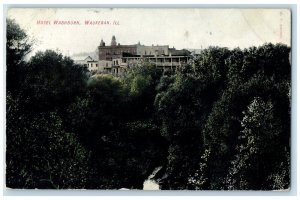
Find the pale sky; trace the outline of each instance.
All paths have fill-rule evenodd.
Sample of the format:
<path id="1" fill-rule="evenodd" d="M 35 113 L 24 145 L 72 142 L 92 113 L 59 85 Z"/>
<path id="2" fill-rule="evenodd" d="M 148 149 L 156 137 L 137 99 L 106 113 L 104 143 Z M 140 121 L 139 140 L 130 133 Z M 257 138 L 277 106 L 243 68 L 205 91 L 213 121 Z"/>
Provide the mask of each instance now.
<path id="1" fill-rule="evenodd" d="M 186 48 L 191 49 L 196 49 L 205 48 L 209 46 L 219 46 L 232 48 L 237 47 L 242 48 L 261 45 L 267 42 L 278 43 L 291 44 L 291 15 L 289 10 L 285 9 L 201 9 L 197 8 L 193 9 L 169 9 L 120 8 L 111 9 L 107 8 L 42 8 L 9 8 L 7 15 L 10 18 L 15 19 L 18 24 L 32 37 L 36 40 L 35 51 L 49 49 L 59 49 L 62 53 L 71 55 L 75 53 L 95 51 L 100 42 L 101 38 L 105 41 L 106 45 L 110 45 L 112 35 L 116 35 L 117 43 L 124 44 L 136 44 L 140 41 L 141 44 L 148 45 L 156 44 L 173 46 L 178 49 Z M 54 20 L 69 21 L 79 21 L 80 25 L 54 25 Z M 111 25 L 85 25 L 85 20 L 96 21 L 109 21 Z M 38 20 L 43 21 L 50 21 L 50 25 L 42 25 L 37 23 Z M 119 22 L 119 25 L 112 25 L 113 21 Z"/>

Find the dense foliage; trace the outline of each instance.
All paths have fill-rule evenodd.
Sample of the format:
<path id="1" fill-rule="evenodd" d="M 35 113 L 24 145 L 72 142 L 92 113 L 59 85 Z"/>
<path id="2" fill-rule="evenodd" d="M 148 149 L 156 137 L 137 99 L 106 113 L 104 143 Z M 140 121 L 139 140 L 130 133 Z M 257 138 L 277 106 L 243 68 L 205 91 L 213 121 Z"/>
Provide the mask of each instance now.
<path id="1" fill-rule="evenodd" d="M 32 48 L 27 35 L 13 20 L 7 20 L 7 71 L 6 178 L 7 187 L 16 188 L 78 188 L 111 189 L 125 188 L 142 189 L 143 183 L 156 167 L 163 166 L 154 178 L 159 182 L 161 189 L 232 190 L 265 190 L 288 189 L 290 185 L 290 132 L 291 68 L 289 60 L 290 48 L 281 44 L 267 44 L 242 50 L 213 47 L 205 49 L 188 64 L 172 72 L 158 70 L 148 62 L 129 69 L 125 77 L 116 77 L 109 75 L 89 75 L 86 68 L 75 64 L 73 60 L 54 51 L 48 50 L 36 53 L 29 61 L 23 60 Z"/>

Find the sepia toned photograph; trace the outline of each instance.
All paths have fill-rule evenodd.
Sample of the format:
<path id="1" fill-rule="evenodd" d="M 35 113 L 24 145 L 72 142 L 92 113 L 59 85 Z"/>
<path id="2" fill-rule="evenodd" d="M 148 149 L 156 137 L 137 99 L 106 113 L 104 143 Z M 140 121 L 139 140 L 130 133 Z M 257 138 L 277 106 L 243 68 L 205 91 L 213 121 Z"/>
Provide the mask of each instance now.
<path id="1" fill-rule="evenodd" d="M 291 10 L 283 8 L 20 8 L 8 7 L 5 20 L 6 118 L 5 186 L 10 189 L 32 189 L 141 190 L 243 191 L 289 191 L 291 187 L 291 64 L 291 51 L 292 37 Z"/>

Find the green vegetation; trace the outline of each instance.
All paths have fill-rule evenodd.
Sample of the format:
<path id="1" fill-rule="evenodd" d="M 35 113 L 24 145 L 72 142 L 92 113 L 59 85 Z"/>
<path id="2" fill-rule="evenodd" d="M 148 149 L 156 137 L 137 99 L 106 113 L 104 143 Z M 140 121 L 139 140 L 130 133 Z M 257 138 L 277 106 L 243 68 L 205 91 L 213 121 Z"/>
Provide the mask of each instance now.
<path id="1" fill-rule="evenodd" d="M 261 190 L 288 189 L 290 185 L 290 129 L 291 67 L 289 61 L 290 48 L 281 44 L 267 44 L 242 50 L 213 47 L 203 50 L 191 64 L 182 67 L 173 73 L 163 73 L 147 62 L 130 69 L 125 77 L 119 78 L 108 75 L 96 75 L 88 78 L 87 69 L 74 63 L 72 59 L 50 50 L 36 53 L 29 61 L 23 60 L 33 47 L 25 33 L 13 20 L 7 20 L 7 111 L 6 138 L 7 142 L 6 161 L 6 185 L 11 188 L 54 188 L 58 189 L 73 188 L 114 189 L 123 188 L 142 189 L 143 183 L 156 167 L 163 166 L 156 176 L 162 189 L 231 190 Z"/>

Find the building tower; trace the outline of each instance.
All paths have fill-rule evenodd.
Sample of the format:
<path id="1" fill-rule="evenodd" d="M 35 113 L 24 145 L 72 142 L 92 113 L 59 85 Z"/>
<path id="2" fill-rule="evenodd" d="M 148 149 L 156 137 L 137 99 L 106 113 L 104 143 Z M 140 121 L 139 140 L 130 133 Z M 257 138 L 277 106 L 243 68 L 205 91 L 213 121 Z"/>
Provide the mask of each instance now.
<path id="1" fill-rule="evenodd" d="M 113 35 L 112 37 L 111 46 L 116 46 L 117 44 L 115 36 Z"/>
<path id="2" fill-rule="evenodd" d="M 104 43 L 103 39 L 101 39 L 100 46 L 103 47 L 105 46 L 105 41 Z"/>

